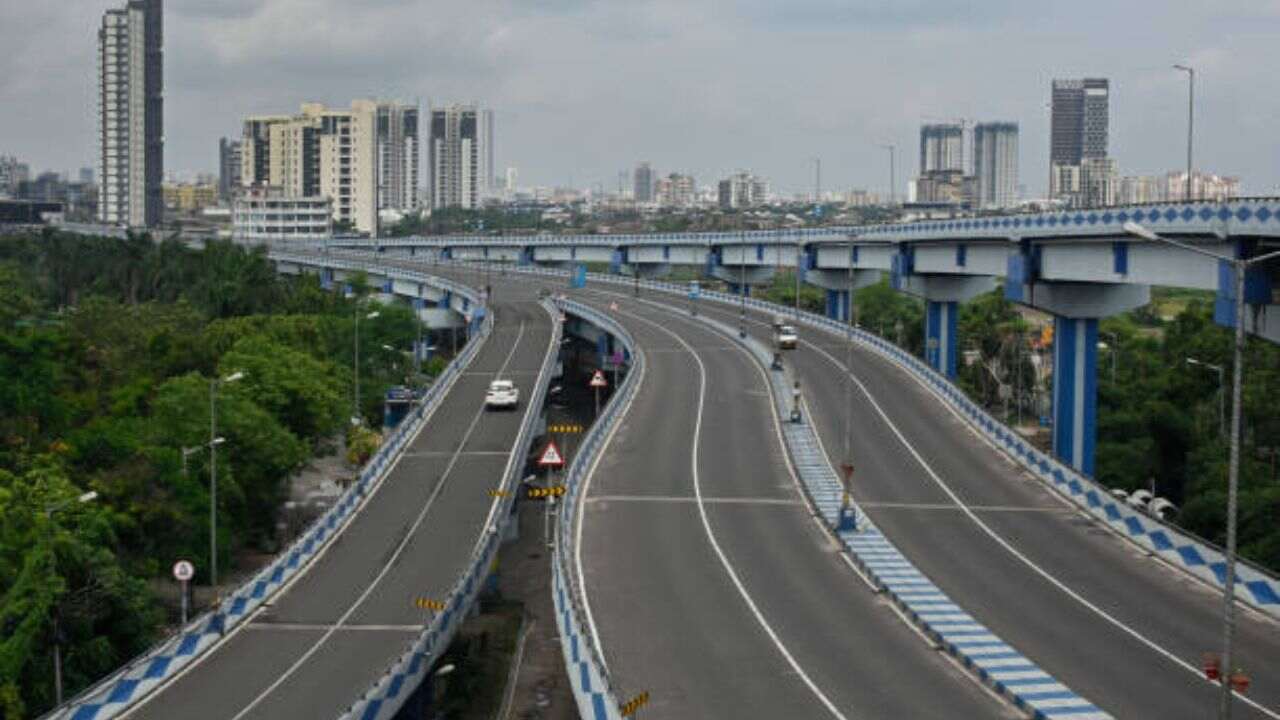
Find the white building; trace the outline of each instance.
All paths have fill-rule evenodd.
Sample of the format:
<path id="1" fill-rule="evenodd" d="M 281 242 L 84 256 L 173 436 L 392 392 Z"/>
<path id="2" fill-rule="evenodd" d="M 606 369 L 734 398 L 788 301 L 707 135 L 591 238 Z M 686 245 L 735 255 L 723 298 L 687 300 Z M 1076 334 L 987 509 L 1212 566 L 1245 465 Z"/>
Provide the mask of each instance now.
<path id="1" fill-rule="evenodd" d="M 349 109 L 330 109 L 319 103 L 304 103 L 297 116 L 257 116 L 246 119 L 241 144 L 241 171 L 242 187 L 276 188 L 286 196 L 300 199 L 326 197 L 332 201 L 333 220 L 364 234 L 376 235 L 378 226 L 380 141 L 400 146 L 387 149 L 388 162 L 400 162 L 400 168 L 387 170 L 388 182 L 384 199 L 388 202 L 406 202 L 415 200 L 416 177 L 404 177 L 416 169 L 416 149 L 406 159 L 400 154 L 410 146 L 416 147 L 416 140 L 406 142 L 390 133 L 380 136 L 378 129 L 379 109 L 386 106 L 370 100 L 356 100 Z M 414 183 L 404 188 L 405 181 Z"/>
<path id="2" fill-rule="evenodd" d="M 494 172 L 494 124 L 492 111 L 480 108 L 473 104 L 453 104 L 438 108 L 431 107 L 428 147 L 431 205 L 433 209 L 452 207 L 471 209 L 479 208 L 495 183 Z"/>
<path id="3" fill-rule="evenodd" d="M 297 197 L 275 188 L 259 188 L 245 190 L 234 198 L 232 209 L 232 236 L 237 242 L 264 243 L 274 241 L 319 241 L 333 234 L 333 217 L 332 200 L 326 196 Z"/>
<path id="4" fill-rule="evenodd" d="M 768 199 L 769 188 L 767 180 L 747 172 L 738 172 L 719 182 L 718 191 L 718 204 L 723 209 L 733 209 L 757 206 L 765 204 Z"/>
<path id="5" fill-rule="evenodd" d="M 99 157 L 97 166 L 99 182 L 98 219 L 105 224 L 133 227 L 154 227 L 160 224 L 163 212 L 162 183 L 163 169 L 162 0 L 129 0 L 123 8 L 105 11 L 98 35 L 98 107 Z"/>
<path id="6" fill-rule="evenodd" d="M 696 196 L 696 185 L 693 176 L 676 173 L 673 173 L 666 177 L 658 179 L 655 185 L 654 200 L 659 207 L 689 208 L 695 204 Z"/>

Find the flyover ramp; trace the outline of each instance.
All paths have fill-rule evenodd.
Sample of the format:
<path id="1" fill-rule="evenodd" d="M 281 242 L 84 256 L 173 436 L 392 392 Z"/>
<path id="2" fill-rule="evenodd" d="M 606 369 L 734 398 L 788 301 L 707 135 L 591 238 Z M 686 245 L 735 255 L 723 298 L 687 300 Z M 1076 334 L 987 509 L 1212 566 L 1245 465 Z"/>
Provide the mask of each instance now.
<path id="1" fill-rule="evenodd" d="M 552 322 L 545 309 L 531 301 L 494 303 L 494 330 L 465 374 L 457 382 L 357 517 L 304 575 L 209 654 L 126 716 L 136 718 L 305 718 L 336 717 L 374 683 L 419 634 L 427 618 L 412 604 L 415 598 L 447 593 L 468 563 L 494 501 L 485 492 L 500 482 L 524 413 L 486 413 L 483 409 L 484 389 L 496 374 L 518 373 L 528 387 L 551 349 Z"/>
<path id="2" fill-rule="evenodd" d="M 614 317 L 630 331 L 646 354 L 647 369 L 637 396 L 596 469 L 584 502 L 581 548 L 582 579 L 608 666 L 620 696 L 648 690 L 651 700 L 640 712 L 644 718 L 903 718 L 1016 717 L 1015 713 L 909 628 L 844 562 L 837 546 L 815 522 L 788 468 L 763 373 L 733 341 L 673 312 L 618 299 L 619 311 L 609 310 L 612 299 L 590 291 L 564 291 Z M 561 292 L 561 282 L 492 274 L 495 297 L 509 299 L 545 286 Z M 476 284 L 474 272 L 436 268 L 431 271 Z"/>
<path id="3" fill-rule="evenodd" d="M 1067 504 L 1044 483 L 1021 470 L 974 432 L 911 376 L 871 351 L 854 346 L 852 370 L 860 385 L 854 388 L 852 451 L 854 497 L 884 534 L 960 606 L 1063 683 L 1117 717 L 1204 718 L 1215 713 L 1219 689 L 1205 680 L 1199 669 L 1202 654 L 1221 648 L 1221 592 L 1147 555 Z M 802 327 L 800 349 L 783 354 L 800 378 L 810 412 L 833 463 L 842 463 L 846 393 L 842 378 L 847 348 L 842 338 Z M 1235 718 L 1275 718 L 1280 711 L 1280 623 L 1238 604 L 1235 656 L 1254 681 L 1246 700 L 1235 700 Z M 702 302 L 698 311 L 736 326 L 740 310 L 725 304 Z M 769 343 L 769 316 L 748 309 L 749 333 Z"/>

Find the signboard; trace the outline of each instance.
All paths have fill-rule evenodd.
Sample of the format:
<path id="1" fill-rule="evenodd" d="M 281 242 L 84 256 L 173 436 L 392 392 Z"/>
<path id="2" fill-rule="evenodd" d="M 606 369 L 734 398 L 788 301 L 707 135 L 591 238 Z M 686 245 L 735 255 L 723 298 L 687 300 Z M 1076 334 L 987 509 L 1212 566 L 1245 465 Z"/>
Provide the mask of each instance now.
<path id="1" fill-rule="evenodd" d="M 688 294 L 689 299 L 697 299 L 700 294 L 700 284 L 696 281 L 692 281 L 689 283 Z"/>
<path id="2" fill-rule="evenodd" d="M 596 370 L 589 384 L 589 387 L 594 388 L 602 388 L 607 387 L 607 382 L 602 370 Z"/>
<path id="3" fill-rule="evenodd" d="M 194 567 L 189 561 L 181 560 L 174 564 L 172 572 L 175 579 L 181 582 L 186 582 L 191 580 L 194 576 Z"/>
<path id="4" fill-rule="evenodd" d="M 541 467 L 562 467 L 564 464 L 564 459 L 554 441 L 550 441 L 540 455 L 539 459 L 537 464 Z"/>

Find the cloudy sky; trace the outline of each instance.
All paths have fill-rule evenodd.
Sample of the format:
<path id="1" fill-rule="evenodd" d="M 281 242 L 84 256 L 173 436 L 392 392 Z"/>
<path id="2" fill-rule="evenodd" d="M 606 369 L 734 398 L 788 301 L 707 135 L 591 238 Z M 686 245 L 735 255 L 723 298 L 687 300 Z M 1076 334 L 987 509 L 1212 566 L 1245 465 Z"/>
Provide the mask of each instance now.
<path id="1" fill-rule="evenodd" d="M 1190 61 L 1197 69 L 1196 165 L 1203 169 L 1242 176 L 1246 193 L 1276 193 L 1280 187 L 1280 99 L 1273 73 L 1280 56 L 1280 0 L 1042 1 L 1018 0 L 433 0 L 166 0 L 166 170 L 176 173 L 215 172 L 217 137 L 237 134 L 241 118 L 251 113 L 291 112 L 305 99 L 343 105 L 362 95 L 439 102 L 475 99 L 496 109 L 498 167 L 518 167 L 521 183 L 617 187 L 619 171 L 647 159 L 661 172 L 692 172 L 702 184 L 739 167 L 765 174 L 783 192 L 812 188 L 814 156 L 822 159 L 824 189 L 864 187 L 883 192 L 888 181 L 886 142 L 899 146 L 899 181 L 917 168 L 918 126 L 923 121 L 956 118 L 1017 121 L 1021 126 L 1021 180 L 1031 194 L 1042 193 L 1047 175 L 1048 88 L 1053 77 L 1104 76 L 1112 79 L 1111 151 L 1125 174 L 1164 172 L 1184 164 L 1186 79 L 1169 64 Z M 37 169 L 71 170 L 94 163 L 94 56 L 100 13 L 114 3 L 98 0 L 2 1 L 0 11 L 0 154 L 16 154 Z"/>

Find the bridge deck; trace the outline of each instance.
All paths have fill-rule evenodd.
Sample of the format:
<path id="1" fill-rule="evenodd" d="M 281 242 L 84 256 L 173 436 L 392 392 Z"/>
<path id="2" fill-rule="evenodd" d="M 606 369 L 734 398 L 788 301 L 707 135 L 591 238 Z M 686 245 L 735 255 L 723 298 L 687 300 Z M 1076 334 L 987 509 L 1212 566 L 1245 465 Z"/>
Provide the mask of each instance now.
<path id="1" fill-rule="evenodd" d="M 365 691 L 406 648 L 425 619 L 412 600 L 446 592 L 465 566 L 493 501 L 485 492 L 499 482 L 518 431 L 524 407 L 517 413 L 484 413 L 483 396 L 489 380 L 501 370 L 533 377 L 545 358 L 551 333 L 550 319 L 544 309 L 531 301 L 496 304 L 494 333 L 361 513 L 310 570 L 267 608 L 189 672 L 170 683 L 129 716 L 137 718 L 333 718 Z"/>

